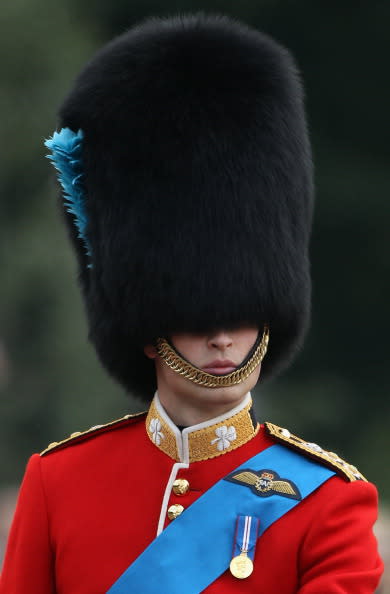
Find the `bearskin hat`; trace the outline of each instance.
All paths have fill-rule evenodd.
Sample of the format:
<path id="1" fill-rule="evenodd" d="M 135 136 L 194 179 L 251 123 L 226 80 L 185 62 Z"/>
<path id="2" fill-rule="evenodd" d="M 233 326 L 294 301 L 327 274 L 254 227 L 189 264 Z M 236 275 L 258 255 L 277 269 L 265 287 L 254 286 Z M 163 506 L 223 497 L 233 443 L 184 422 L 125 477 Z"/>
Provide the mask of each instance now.
<path id="1" fill-rule="evenodd" d="M 90 337 L 105 368 L 132 393 L 151 399 L 155 385 L 154 366 L 143 353 L 144 345 L 179 331 L 199 332 L 216 328 L 234 328 L 243 324 L 270 325 L 269 351 L 262 364 L 262 377 L 270 376 L 287 363 L 302 341 L 310 310 L 310 285 L 308 247 L 312 210 L 312 165 L 304 113 L 302 88 L 298 72 L 290 53 L 270 37 L 226 17 L 201 14 L 164 19 L 151 19 L 111 41 L 85 66 L 60 110 L 60 126 L 83 132 L 82 156 L 85 192 L 86 227 L 90 256 L 74 229 L 73 214 L 65 213 L 78 258 L 80 283 L 87 310 Z"/>

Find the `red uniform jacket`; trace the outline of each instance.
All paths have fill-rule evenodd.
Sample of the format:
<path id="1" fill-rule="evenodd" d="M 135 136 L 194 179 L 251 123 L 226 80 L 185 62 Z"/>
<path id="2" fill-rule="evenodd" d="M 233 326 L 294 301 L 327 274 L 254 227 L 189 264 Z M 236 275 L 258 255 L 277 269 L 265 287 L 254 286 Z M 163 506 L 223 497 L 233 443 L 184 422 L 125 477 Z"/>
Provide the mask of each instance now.
<path id="1" fill-rule="evenodd" d="M 45 454 L 32 456 L 23 481 L 0 581 L 0 594 L 103 594 L 170 521 L 167 514 L 172 505 L 179 504 L 185 509 L 215 483 L 248 459 L 281 439 L 308 454 L 312 452 L 326 463 L 333 458 L 335 467 L 344 468 L 351 479 L 359 476 L 356 470 L 313 444 L 298 440 L 279 427 L 271 436 L 264 425 L 260 429 L 253 421 L 249 399 L 229 414 L 186 430 L 181 434 L 169 419 L 156 398 L 147 416 L 128 417 L 105 426 L 95 428 L 57 444 L 52 444 Z M 230 594 L 242 592 L 262 594 L 370 594 L 375 591 L 383 569 L 372 530 L 377 515 L 377 496 L 375 486 L 362 480 L 350 480 L 345 476 L 334 476 L 266 530 L 258 541 L 252 575 L 243 581 L 233 577 L 228 570 L 205 590 L 211 594 Z M 218 534 L 205 536 L 204 564 L 218 545 Z M 184 594 L 186 590 L 186 569 L 184 564 L 176 569 L 181 574 Z M 184 480 L 184 494 L 175 494 L 178 477 Z M 156 582 L 156 593 L 162 594 Z"/>

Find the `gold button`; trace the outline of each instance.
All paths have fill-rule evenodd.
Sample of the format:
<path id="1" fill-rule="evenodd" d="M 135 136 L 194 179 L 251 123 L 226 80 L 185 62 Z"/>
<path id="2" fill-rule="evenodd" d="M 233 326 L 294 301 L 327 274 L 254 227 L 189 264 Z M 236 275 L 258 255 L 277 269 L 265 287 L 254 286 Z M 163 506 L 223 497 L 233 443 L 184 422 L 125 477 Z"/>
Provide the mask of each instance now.
<path id="1" fill-rule="evenodd" d="M 59 442 L 53 442 L 49 444 L 47 448 L 48 449 L 54 448 L 54 447 L 58 445 Z"/>
<path id="2" fill-rule="evenodd" d="M 189 484 L 188 480 L 184 479 L 176 479 L 173 484 L 172 490 L 174 494 L 179 496 L 183 495 L 187 493 L 189 489 Z"/>
<path id="3" fill-rule="evenodd" d="M 168 517 L 170 520 L 174 520 L 175 519 L 184 511 L 184 507 L 182 505 L 178 504 L 173 504 L 175 505 L 171 505 L 168 509 Z"/>
<path id="4" fill-rule="evenodd" d="M 82 434 L 81 433 L 80 431 L 75 431 L 77 432 L 73 432 L 70 436 L 72 438 L 74 438 Z"/>

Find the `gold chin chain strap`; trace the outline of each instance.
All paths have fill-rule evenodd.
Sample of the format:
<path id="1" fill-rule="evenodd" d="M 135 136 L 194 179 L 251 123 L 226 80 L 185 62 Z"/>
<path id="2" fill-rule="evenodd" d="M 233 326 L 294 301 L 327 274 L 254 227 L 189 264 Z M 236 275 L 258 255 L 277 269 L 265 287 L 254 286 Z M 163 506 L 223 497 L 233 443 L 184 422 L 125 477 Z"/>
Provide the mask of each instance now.
<path id="1" fill-rule="evenodd" d="M 267 351 L 269 339 L 269 330 L 268 326 L 264 326 L 262 338 L 254 352 L 247 362 L 231 373 L 224 375 L 214 375 L 203 371 L 181 357 L 169 343 L 163 338 L 158 338 L 156 344 L 158 354 L 171 369 L 180 375 L 196 384 L 210 388 L 214 388 L 232 386 L 240 383 L 246 379 L 257 367 L 262 361 Z"/>

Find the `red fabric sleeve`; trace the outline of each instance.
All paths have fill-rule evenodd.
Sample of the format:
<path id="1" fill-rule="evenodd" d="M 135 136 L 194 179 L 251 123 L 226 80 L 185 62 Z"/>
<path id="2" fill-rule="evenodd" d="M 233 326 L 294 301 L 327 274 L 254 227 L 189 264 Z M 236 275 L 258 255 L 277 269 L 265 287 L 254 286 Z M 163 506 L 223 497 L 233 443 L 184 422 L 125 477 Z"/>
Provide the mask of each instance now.
<path id="1" fill-rule="evenodd" d="M 344 489 L 328 501 L 312 524 L 306 535 L 300 558 L 301 564 L 299 571 L 301 578 L 298 594 L 374 594 L 384 568 L 377 551 L 377 543 L 372 531 L 372 527 L 377 518 L 377 492 L 373 484 L 357 481 L 345 485 Z"/>
<path id="2" fill-rule="evenodd" d="M 2 573 L 0 579 L 0 594 L 27 594 L 31 592 L 42 594 L 55 594 L 55 583 L 53 567 L 53 556 L 50 542 L 48 518 L 41 473 L 41 461 L 39 455 L 33 455 L 30 460 L 21 487 L 15 514 L 9 537 Z"/>

